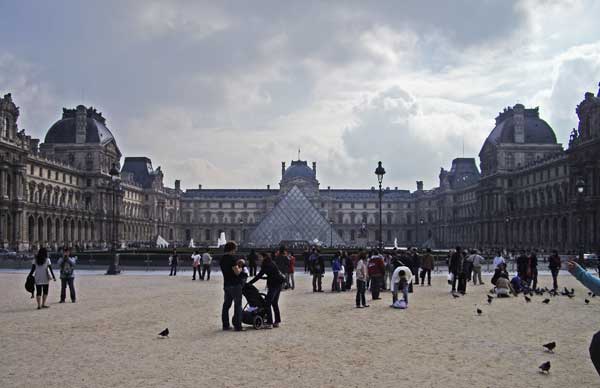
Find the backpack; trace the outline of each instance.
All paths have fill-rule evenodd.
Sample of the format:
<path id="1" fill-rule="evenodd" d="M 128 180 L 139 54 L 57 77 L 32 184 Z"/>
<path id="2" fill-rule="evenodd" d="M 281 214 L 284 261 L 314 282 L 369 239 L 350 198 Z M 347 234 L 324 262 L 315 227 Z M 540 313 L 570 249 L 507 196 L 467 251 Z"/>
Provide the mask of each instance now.
<path id="1" fill-rule="evenodd" d="M 33 293 L 35 288 L 35 279 L 33 275 L 28 275 L 26 279 L 25 286 L 26 291 L 29 293 Z"/>

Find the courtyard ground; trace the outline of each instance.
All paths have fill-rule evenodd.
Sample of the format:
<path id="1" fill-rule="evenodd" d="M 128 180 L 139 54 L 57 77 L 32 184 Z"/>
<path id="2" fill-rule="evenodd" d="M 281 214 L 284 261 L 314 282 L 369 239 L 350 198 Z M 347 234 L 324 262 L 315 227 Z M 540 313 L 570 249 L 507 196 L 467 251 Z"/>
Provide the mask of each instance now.
<path id="1" fill-rule="evenodd" d="M 78 303 L 58 304 L 59 282 L 50 284 L 50 308 L 38 311 L 23 288 L 25 273 L 0 273 L 0 378 L 2 387 L 368 387 L 598 387 L 600 380 L 589 359 L 588 348 L 592 335 L 600 329 L 600 295 L 585 306 L 587 291 L 566 273 L 559 278 L 561 285 L 575 288 L 576 298 L 556 297 L 546 306 L 538 295 L 528 305 L 522 297 L 485 303 L 490 284 L 469 288 L 466 296 L 454 299 L 449 295 L 444 276 L 434 277 L 432 287 L 416 287 L 407 311 L 390 309 L 390 293 L 383 293 L 383 300 L 371 301 L 368 309 L 354 309 L 354 293 L 312 294 L 309 278 L 298 274 L 296 290 L 283 292 L 281 298 L 283 324 L 277 329 L 238 333 L 221 331 L 220 316 L 222 279 L 217 275 L 209 282 L 191 281 L 190 272 L 175 277 L 134 274 L 108 277 L 96 274 L 81 275 L 76 279 Z M 549 375 L 539 374 L 537 367 L 548 359 L 553 364 Z M 555 354 L 545 353 L 541 345 L 552 340 L 558 342 Z M 158 339 L 156 334 L 167 326 L 171 331 L 170 339 Z M 541 286 L 551 286 L 551 277 L 541 276 Z M 482 316 L 476 316 L 476 306 L 483 310 Z"/>

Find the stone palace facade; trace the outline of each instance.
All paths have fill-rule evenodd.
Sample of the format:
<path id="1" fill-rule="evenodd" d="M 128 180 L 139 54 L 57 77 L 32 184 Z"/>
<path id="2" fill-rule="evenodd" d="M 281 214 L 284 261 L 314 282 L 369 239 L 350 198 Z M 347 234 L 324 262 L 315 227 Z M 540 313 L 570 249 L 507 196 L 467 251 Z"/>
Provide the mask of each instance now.
<path id="1" fill-rule="evenodd" d="M 182 191 L 178 179 L 172 188 L 164 187 L 161 167 L 155 169 L 148 157 L 123 157 L 102 113 L 81 105 L 73 109 L 63 109 L 62 118 L 50 127 L 42 143 L 18 129 L 19 110 L 8 93 L 0 101 L 0 245 L 6 248 L 26 250 L 44 246 L 55 248 L 65 244 L 88 248 L 106 248 L 114 242 L 112 225 L 118 225 L 117 246 L 134 246 L 153 243 L 159 235 L 178 246 L 188 246 L 191 239 L 198 245 L 214 245 L 221 232 L 243 244 L 260 246 L 299 241 L 318 241 L 324 245 L 347 246 L 375 245 L 379 238 L 379 196 L 374 188 L 363 190 L 322 188 L 317 178 L 317 164 L 299 160 L 281 166 L 280 188 L 250 189 L 195 189 Z M 600 93 L 587 93 L 576 109 L 579 121 L 566 150 L 557 141 L 554 131 L 539 115 L 538 108 L 529 109 L 520 104 L 507 108 L 496 117 L 496 124 L 479 152 L 481 172 L 474 158 L 455 158 L 449 171 L 441 168 L 438 187 L 426 190 L 419 181 L 415 191 L 386 188 L 381 202 L 384 245 L 419 246 L 446 248 L 457 245 L 490 248 L 507 247 L 597 251 L 600 247 Z M 120 181 L 114 181 L 109 173 L 113 165 L 120 169 Z"/>

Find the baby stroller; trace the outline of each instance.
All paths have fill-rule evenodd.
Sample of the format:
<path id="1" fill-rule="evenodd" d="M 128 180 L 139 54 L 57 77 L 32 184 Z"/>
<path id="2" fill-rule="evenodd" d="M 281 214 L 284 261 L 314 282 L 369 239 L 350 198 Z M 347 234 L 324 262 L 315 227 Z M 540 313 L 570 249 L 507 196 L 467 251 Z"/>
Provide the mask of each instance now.
<path id="1" fill-rule="evenodd" d="M 268 319 L 268 315 L 267 304 L 265 300 L 266 294 L 262 293 L 253 285 L 246 284 L 243 286 L 242 293 L 247 301 L 242 313 L 242 321 L 244 324 L 251 325 L 256 329 L 261 329 Z"/>

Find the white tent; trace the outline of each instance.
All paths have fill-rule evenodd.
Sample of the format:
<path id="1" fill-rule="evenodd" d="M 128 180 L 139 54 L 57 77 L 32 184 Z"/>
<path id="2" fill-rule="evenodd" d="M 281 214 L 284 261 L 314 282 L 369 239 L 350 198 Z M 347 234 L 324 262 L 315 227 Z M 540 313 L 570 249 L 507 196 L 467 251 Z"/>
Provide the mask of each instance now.
<path id="1" fill-rule="evenodd" d="M 225 232 L 221 232 L 221 233 L 217 241 L 217 247 L 219 247 L 224 246 L 227 242 L 227 241 L 226 237 Z"/>
<path id="2" fill-rule="evenodd" d="M 165 248 L 169 247 L 169 244 L 162 236 L 158 235 L 156 242 L 156 246 L 160 248 Z"/>
<path id="3" fill-rule="evenodd" d="M 189 248 L 195 248 L 194 240 L 192 239 L 191 239 L 189 244 Z"/>

